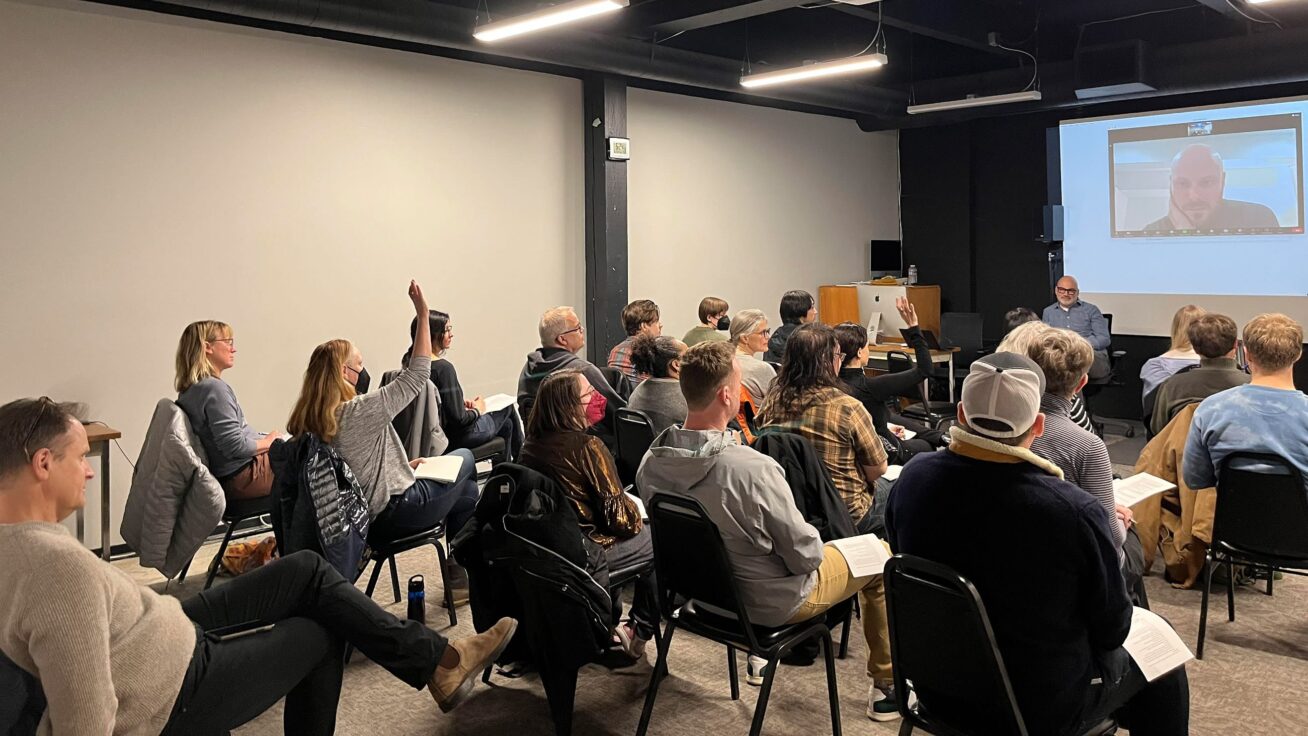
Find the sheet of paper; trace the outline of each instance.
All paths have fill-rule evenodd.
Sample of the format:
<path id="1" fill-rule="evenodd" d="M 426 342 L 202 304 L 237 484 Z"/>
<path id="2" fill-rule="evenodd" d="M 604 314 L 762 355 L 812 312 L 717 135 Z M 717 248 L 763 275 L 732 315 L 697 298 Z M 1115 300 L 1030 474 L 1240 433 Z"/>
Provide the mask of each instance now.
<path id="1" fill-rule="evenodd" d="M 852 577 L 862 577 L 881 574 L 890 555 L 882 541 L 872 534 L 862 535 L 835 540 L 829 543 L 841 552 L 850 568 Z"/>
<path id="2" fill-rule="evenodd" d="M 1168 623 L 1158 615 L 1148 610 L 1136 607 L 1133 611 L 1131 626 L 1124 647 L 1150 683 L 1194 658 L 1192 653 Z"/>
<path id="3" fill-rule="evenodd" d="M 443 483 L 453 482 L 457 477 L 462 467 L 463 459 L 453 454 L 444 456 L 425 458 L 415 471 L 415 477 L 434 480 Z"/>
<path id="4" fill-rule="evenodd" d="M 1121 479 L 1115 479 L 1113 483 L 1114 493 L 1117 503 L 1130 507 L 1154 495 L 1176 488 L 1175 484 L 1147 473 L 1137 473 L 1129 478 Z"/>
<path id="5" fill-rule="evenodd" d="M 500 393 L 483 398 L 486 405 L 486 413 L 494 412 L 515 404 L 516 402 L 514 398 L 506 394 Z"/>
<path id="6" fill-rule="evenodd" d="M 889 481 L 896 481 L 902 471 L 903 466 L 899 465 L 889 465 L 882 477 Z"/>
<path id="7" fill-rule="evenodd" d="M 634 502 L 638 509 L 642 520 L 648 520 L 649 518 L 643 501 L 637 496 L 629 492 L 624 491 L 625 495 Z"/>
<path id="8" fill-rule="evenodd" d="M 887 425 L 891 432 L 896 434 L 901 440 L 908 440 L 912 439 L 916 436 L 915 432 L 904 427 L 893 423 L 888 423 Z"/>

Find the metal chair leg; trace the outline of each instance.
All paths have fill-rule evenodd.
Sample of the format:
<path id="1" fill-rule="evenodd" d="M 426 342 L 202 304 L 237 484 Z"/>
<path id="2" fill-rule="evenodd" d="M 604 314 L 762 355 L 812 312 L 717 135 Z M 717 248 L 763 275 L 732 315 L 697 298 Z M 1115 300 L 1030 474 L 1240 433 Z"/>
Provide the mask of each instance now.
<path id="1" fill-rule="evenodd" d="M 739 687 L 737 663 L 736 652 L 733 646 L 727 645 L 727 658 L 731 698 L 733 701 L 739 699 Z"/>
<path id="2" fill-rule="evenodd" d="M 1227 589 L 1228 605 L 1228 621 L 1234 622 L 1235 618 L 1234 601 L 1235 579 L 1234 566 L 1233 561 L 1228 561 Z"/>
<path id="3" fill-rule="evenodd" d="M 1197 637 L 1196 658 L 1201 660 L 1203 656 L 1211 582 L 1212 575 L 1215 564 L 1211 551 L 1209 551 L 1203 573 L 1204 577 L 1200 618 Z"/>
<path id="4" fill-rule="evenodd" d="M 371 574 L 368 585 L 366 587 L 365 593 L 370 599 L 372 596 L 379 577 L 382 561 L 378 558 L 375 562 L 372 574 Z"/>
<path id="5" fill-rule="evenodd" d="M 218 551 L 210 565 L 203 590 L 208 590 L 212 585 L 217 573 L 224 552 L 230 541 L 236 526 L 240 520 L 229 522 L 223 539 L 221 543 Z"/>
<path id="6" fill-rule="evenodd" d="M 398 575 L 397 567 L 394 554 L 388 558 L 390 576 L 392 584 L 394 603 L 399 603 L 402 599 Z"/>
<path id="7" fill-rule="evenodd" d="M 853 615 L 853 610 L 852 608 L 842 624 L 841 637 L 841 641 L 837 658 L 842 660 L 846 658 L 848 648 L 851 626 Z"/>
<path id="8" fill-rule="evenodd" d="M 1274 566 L 1270 565 L 1268 567 L 1268 577 L 1266 589 L 1266 596 L 1273 596 L 1273 583 L 1275 572 Z"/>
<path id="9" fill-rule="evenodd" d="M 906 719 L 903 719 L 899 732 L 899 736 L 909 736 L 913 733 L 914 727 L 912 723 Z"/>
<path id="10" fill-rule="evenodd" d="M 659 655 L 650 680 L 636 736 L 643 736 L 647 734 L 658 689 L 663 677 L 661 673 L 666 674 L 666 661 L 670 647 L 670 643 L 674 633 L 676 624 L 675 620 L 670 620 L 663 636 L 664 646 L 659 649 Z"/>
<path id="11" fill-rule="evenodd" d="M 439 539 L 432 541 L 438 556 L 438 564 L 441 576 L 442 587 L 444 592 L 444 601 L 447 609 L 450 626 L 452 627 L 457 625 L 457 616 L 455 608 L 452 590 L 448 578 L 448 562 L 444 548 Z"/>
<path id="12" fill-rule="evenodd" d="M 193 557 L 187 561 L 176 580 L 179 584 L 184 583 L 188 573 L 191 565 L 195 558 Z"/>
<path id="13" fill-rule="evenodd" d="M 842 736 L 839 699 L 835 665 L 835 659 L 833 655 L 833 644 L 829 630 L 824 629 L 821 642 L 826 666 L 827 683 L 832 723 L 832 730 L 833 736 Z"/>
<path id="14" fill-rule="evenodd" d="M 753 736 L 760 736 L 772 685 L 778 665 L 779 656 L 774 654 L 769 660 L 764 670 L 764 677 L 749 734 Z"/>

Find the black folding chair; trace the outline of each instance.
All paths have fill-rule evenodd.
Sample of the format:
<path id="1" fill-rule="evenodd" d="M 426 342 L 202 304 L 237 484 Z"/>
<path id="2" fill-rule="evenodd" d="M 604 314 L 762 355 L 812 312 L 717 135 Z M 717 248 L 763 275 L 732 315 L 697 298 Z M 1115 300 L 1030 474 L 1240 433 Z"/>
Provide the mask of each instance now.
<path id="1" fill-rule="evenodd" d="M 1266 453 L 1235 452 L 1223 458 L 1218 473 L 1216 505 L 1211 543 L 1208 549 L 1196 657 L 1202 659 L 1206 632 L 1208 605 L 1214 567 L 1219 564 L 1227 564 L 1228 621 L 1234 622 L 1234 565 L 1239 564 L 1266 567 L 1268 572 L 1266 595 L 1272 595 L 1274 572 L 1278 570 L 1299 575 L 1308 575 L 1308 494 L 1298 469 L 1280 456 Z M 1271 470 L 1253 469 L 1260 466 Z"/>
<path id="2" fill-rule="evenodd" d="M 250 499 L 234 500 L 229 499 L 221 520 L 225 526 L 224 535 L 219 548 L 208 568 L 203 590 L 209 589 L 218 573 L 225 550 L 231 541 L 270 532 L 272 528 L 269 524 L 261 523 L 251 526 L 243 526 L 245 522 L 272 514 L 272 496 L 265 496 Z M 180 583 L 185 581 L 191 563 L 189 560 L 177 578 Z"/>
<path id="3" fill-rule="evenodd" d="M 373 569 L 365 592 L 370 598 L 379 579 L 382 563 L 388 563 L 393 592 L 394 602 L 399 603 L 402 599 L 398 573 L 395 557 L 401 553 L 429 545 L 433 546 L 436 550 L 444 595 L 450 626 L 458 625 L 451 587 L 448 583 L 448 570 L 449 564 L 443 542 L 445 534 L 445 525 L 441 523 L 426 530 L 393 540 L 376 540 L 370 534 L 368 551 L 369 555 L 363 566 L 373 562 Z"/>
<path id="4" fill-rule="evenodd" d="M 934 429 L 943 421 L 956 415 L 956 405 L 950 402 L 931 401 L 929 397 L 929 377 L 920 382 L 920 400 L 903 407 L 894 407 L 896 412 L 904 416 L 921 421 Z M 915 370 L 915 365 L 907 352 L 892 350 L 885 353 L 888 373 L 897 373 Z"/>
<path id="5" fill-rule="evenodd" d="M 940 340 L 943 347 L 959 349 L 954 361 L 954 372 L 957 379 L 966 378 L 973 361 L 985 354 L 983 343 L 983 318 L 980 313 L 964 312 L 943 312 L 940 317 Z"/>
<path id="6" fill-rule="evenodd" d="M 638 410 L 623 408 L 616 411 L 616 436 L 617 450 L 616 465 L 621 482 L 626 486 L 634 483 L 636 472 L 642 459 L 655 438 L 654 426 L 649 416 Z"/>
<path id="7" fill-rule="evenodd" d="M 903 719 L 899 734 L 905 736 L 918 727 L 938 736 L 986 735 L 991 736 L 1024 736 L 1028 733 L 982 600 L 972 584 L 947 566 L 900 553 L 888 562 L 884 572 L 889 632 L 896 690 Z M 1110 719 L 1094 725 L 1082 736 L 1098 736 L 1115 733 L 1117 725 Z M 916 704 L 910 705 L 910 695 L 916 695 Z"/>
<path id="8" fill-rule="evenodd" d="M 749 735 L 760 734 L 779 659 L 800 643 L 817 637 L 823 644 L 833 735 L 841 735 L 840 711 L 832 643 L 825 614 L 807 621 L 776 627 L 753 626 L 741 601 L 737 580 L 718 530 L 698 501 L 661 494 L 650 500 L 650 510 L 661 611 L 667 622 L 636 735 L 644 736 L 648 729 L 659 685 L 667 673 L 667 658 L 672 638 L 678 627 L 726 646 L 732 700 L 739 699 L 736 648 L 768 660 Z"/>
<path id="9" fill-rule="evenodd" d="M 1134 437 L 1134 426 L 1128 422 L 1101 417 L 1094 411 L 1092 400 L 1106 388 L 1119 388 L 1126 386 L 1118 372 L 1119 364 L 1127 354 L 1125 350 L 1114 350 L 1110 344 L 1108 351 L 1110 371 L 1107 376 L 1088 382 L 1082 392 L 1086 402 L 1091 422 L 1095 427 L 1097 433 L 1102 437 L 1107 425 L 1117 425 L 1123 428 L 1124 436 L 1128 438 Z M 1112 313 L 1104 313 L 1104 317 L 1107 323 L 1111 339 L 1113 319 Z"/>

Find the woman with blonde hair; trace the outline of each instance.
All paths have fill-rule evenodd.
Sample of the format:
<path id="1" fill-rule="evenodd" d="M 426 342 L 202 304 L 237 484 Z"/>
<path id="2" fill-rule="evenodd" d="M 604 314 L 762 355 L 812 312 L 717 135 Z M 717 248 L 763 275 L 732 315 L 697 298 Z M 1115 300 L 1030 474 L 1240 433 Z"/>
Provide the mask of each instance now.
<path id="1" fill-rule="evenodd" d="M 237 500 L 266 496 L 270 493 L 273 477 L 267 452 L 278 433 L 259 434 L 248 425 L 232 388 L 221 375 L 234 366 L 236 354 L 235 341 L 231 327 L 223 322 L 206 320 L 191 323 L 184 329 L 175 356 L 177 403 L 187 416 L 205 451 L 209 469 L 219 481 L 229 499 Z"/>
<path id="2" fill-rule="evenodd" d="M 410 461 L 391 421 L 427 388 L 430 374 L 431 338 L 427 302 L 416 282 L 410 282 L 409 295 L 419 318 L 413 353 L 406 369 L 389 384 L 372 393 L 358 392 L 367 375 L 360 350 L 347 340 L 335 339 L 315 347 L 305 373 L 302 391 L 289 419 L 288 430 L 293 434 L 313 433 L 336 449 L 352 471 L 367 498 L 372 522 L 368 536 L 391 540 L 427 529 L 444 520 L 451 538 L 471 518 L 477 497 L 473 455 L 466 449 L 451 452 L 464 460 L 458 476 L 449 484 L 414 476 L 422 457 Z"/>
<path id="3" fill-rule="evenodd" d="M 1193 348 L 1188 336 L 1188 328 L 1195 319 L 1207 313 L 1204 308 L 1191 304 L 1179 309 L 1174 315 L 1171 326 L 1171 340 L 1169 350 L 1161 355 L 1147 360 L 1142 367 L 1140 375 L 1143 384 L 1142 396 L 1147 396 L 1165 380 L 1188 366 L 1198 366 L 1200 357 Z"/>

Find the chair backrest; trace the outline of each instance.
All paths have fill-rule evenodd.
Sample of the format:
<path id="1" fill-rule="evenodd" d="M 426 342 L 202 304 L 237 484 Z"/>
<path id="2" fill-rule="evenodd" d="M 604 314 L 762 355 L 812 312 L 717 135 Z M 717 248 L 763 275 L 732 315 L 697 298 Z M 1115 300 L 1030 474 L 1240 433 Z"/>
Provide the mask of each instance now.
<path id="1" fill-rule="evenodd" d="M 657 493 L 648 504 L 661 608 L 664 615 L 670 617 L 675 609 L 678 598 L 707 604 L 715 609 L 732 614 L 740 621 L 744 634 L 756 648 L 753 630 L 741 600 L 735 575 L 719 531 L 700 503 L 693 499 Z"/>
<path id="2" fill-rule="evenodd" d="M 940 317 L 941 340 L 945 347 L 956 347 L 960 349 L 954 359 L 958 368 L 968 367 L 983 348 L 983 318 L 980 313 L 962 312 L 943 312 Z"/>
<path id="3" fill-rule="evenodd" d="M 627 375 L 617 368 L 606 366 L 598 366 L 599 370 L 613 391 L 624 398 L 629 396 L 633 388 L 632 382 Z"/>
<path id="4" fill-rule="evenodd" d="M 899 553 L 888 562 L 885 569 L 886 602 L 895 684 L 903 702 L 909 689 L 918 696 L 918 711 L 912 714 L 916 724 L 935 733 L 1027 734 L 984 605 L 974 585 L 947 566 Z"/>
<path id="5" fill-rule="evenodd" d="M 617 446 L 616 464 L 620 478 L 625 485 L 634 482 L 636 472 L 643 457 L 650 447 L 655 437 L 653 421 L 642 411 L 623 407 L 616 412 L 615 427 Z"/>
<path id="6" fill-rule="evenodd" d="M 1212 541 L 1214 547 L 1220 544 L 1243 552 L 1299 560 L 1308 560 L 1308 494 L 1298 469 L 1282 457 L 1268 453 L 1235 452 L 1223 458 L 1218 471 L 1217 496 Z"/>
<path id="7" fill-rule="evenodd" d="M 1146 430 L 1146 437 L 1152 437 L 1151 419 L 1154 412 L 1159 389 L 1177 375 L 1189 372 L 1199 367 L 1199 364 L 1195 363 L 1183 367 L 1161 382 L 1152 390 L 1145 394 L 1142 399 L 1142 417 Z M 1179 408 L 1170 411 L 1173 416 Z"/>

